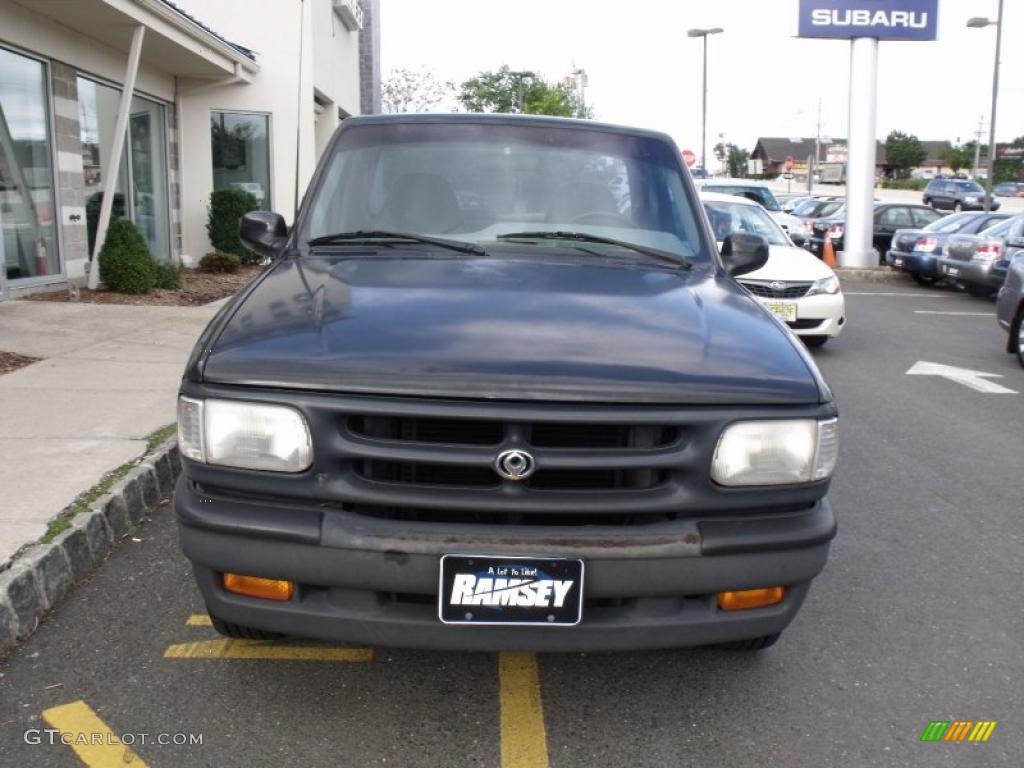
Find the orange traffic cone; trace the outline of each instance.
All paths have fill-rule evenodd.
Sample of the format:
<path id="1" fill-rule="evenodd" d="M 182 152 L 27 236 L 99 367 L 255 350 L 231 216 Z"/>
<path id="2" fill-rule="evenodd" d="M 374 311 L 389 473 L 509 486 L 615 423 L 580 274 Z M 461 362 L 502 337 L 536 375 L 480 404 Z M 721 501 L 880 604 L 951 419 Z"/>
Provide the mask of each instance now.
<path id="1" fill-rule="evenodd" d="M 823 260 L 825 264 L 831 268 L 836 268 L 837 265 L 833 246 L 830 238 L 826 238 L 823 250 Z"/>

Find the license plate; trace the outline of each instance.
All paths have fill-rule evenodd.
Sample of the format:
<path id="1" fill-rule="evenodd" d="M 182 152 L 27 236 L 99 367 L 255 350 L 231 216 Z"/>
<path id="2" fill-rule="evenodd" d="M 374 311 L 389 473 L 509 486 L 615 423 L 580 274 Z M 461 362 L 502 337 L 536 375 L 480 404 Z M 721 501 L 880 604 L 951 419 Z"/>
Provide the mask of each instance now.
<path id="1" fill-rule="evenodd" d="M 793 322 L 797 320 L 797 306 L 795 302 L 773 301 L 763 301 L 764 305 L 774 314 L 782 320 L 786 322 Z"/>
<path id="2" fill-rule="evenodd" d="M 486 556 L 443 555 L 440 562 L 439 597 L 439 620 L 447 624 L 505 625 L 541 625 L 570 626 L 580 623 L 583 591 L 584 563 L 578 559 Z"/>
<path id="3" fill-rule="evenodd" d="M 894 261 L 894 265 L 895 267 L 899 267 L 903 266 L 904 260 L 901 258 L 895 258 Z"/>
<path id="4" fill-rule="evenodd" d="M 944 266 L 943 269 L 944 273 L 951 276 L 958 276 L 960 271 L 959 268 L 955 267 Z"/>

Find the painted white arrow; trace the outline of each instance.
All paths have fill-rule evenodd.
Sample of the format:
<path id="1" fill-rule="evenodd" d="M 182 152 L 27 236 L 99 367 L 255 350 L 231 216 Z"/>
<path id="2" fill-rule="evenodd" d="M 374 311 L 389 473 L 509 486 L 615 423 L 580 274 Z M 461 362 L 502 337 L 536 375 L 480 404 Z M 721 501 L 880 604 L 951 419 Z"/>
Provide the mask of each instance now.
<path id="1" fill-rule="evenodd" d="M 1003 378 L 1002 375 L 977 371 L 924 361 L 918 361 L 905 373 L 908 375 L 939 376 L 961 384 L 980 392 L 990 394 L 1017 394 L 1017 392 L 987 379 L 992 378 Z"/>

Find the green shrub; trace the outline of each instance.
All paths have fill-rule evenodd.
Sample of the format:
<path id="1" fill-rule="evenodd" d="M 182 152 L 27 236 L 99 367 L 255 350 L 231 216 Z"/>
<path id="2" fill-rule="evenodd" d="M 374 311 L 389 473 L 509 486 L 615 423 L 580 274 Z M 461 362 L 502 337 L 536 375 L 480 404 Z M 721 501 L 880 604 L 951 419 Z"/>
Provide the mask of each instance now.
<path id="1" fill-rule="evenodd" d="M 96 192 L 87 199 L 86 206 L 86 215 L 88 250 L 91 259 L 93 252 L 102 198 L 102 193 Z M 114 193 L 110 222 L 114 221 L 125 217 L 125 199 L 123 193 Z"/>
<path id="2" fill-rule="evenodd" d="M 928 181 L 924 179 L 911 178 L 909 179 L 891 179 L 883 181 L 881 186 L 885 189 L 912 190 L 921 191 L 927 186 Z"/>
<path id="3" fill-rule="evenodd" d="M 246 248 L 238 237 L 239 221 L 244 214 L 258 208 L 257 199 L 251 194 L 242 190 L 233 189 L 217 190 L 212 193 L 207 228 L 210 241 L 216 251 L 238 255 L 242 264 L 258 263 L 262 258 Z"/>
<path id="4" fill-rule="evenodd" d="M 199 263 L 199 268 L 205 272 L 214 273 L 233 273 L 237 272 L 241 264 L 241 259 L 236 255 L 231 253 L 215 252 L 211 252 L 202 257 Z"/>
<path id="5" fill-rule="evenodd" d="M 156 279 L 156 264 L 149 252 L 145 240 L 133 223 L 126 219 L 120 219 L 109 224 L 106 238 L 98 258 L 101 281 L 110 289 L 117 292 L 132 294 L 148 293 L 154 286 Z"/>
<path id="6" fill-rule="evenodd" d="M 155 288 L 173 290 L 180 290 L 183 288 L 182 267 L 170 263 L 155 261 Z"/>

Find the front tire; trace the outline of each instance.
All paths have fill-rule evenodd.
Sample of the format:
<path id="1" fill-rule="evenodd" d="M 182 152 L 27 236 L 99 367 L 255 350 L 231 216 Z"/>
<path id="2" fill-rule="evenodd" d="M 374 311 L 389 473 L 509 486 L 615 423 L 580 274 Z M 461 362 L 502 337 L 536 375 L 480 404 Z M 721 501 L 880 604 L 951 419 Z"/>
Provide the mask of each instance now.
<path id="1" fill-rule="evenodd" d="M 958 202 L 954 203 L 953 210 L 955 212 L 962 212 L 963 210 L 963 205 L 961 202 L 957 201 Z"/>
<path id="2" fill-rule="evenodd" d="M 1014 322 L 1011 326 L 1011 335 L 1015 334 L 1015 347 L 1018 360 L 1021 366 L 1024 367 L 1024 306 L 1019 310 Z"/>
<path id="3" fill-rule="evenodd" d="M 213 628 L 220 634 L 226 637 L 234 639 L 259 640 L 278 640 L 284 638 L 285 635 L 278 633 L 244 626 L 224 621 L 211 614 L 210 617 Z"/>
<path id="4" fill-rule="evenodd" d="M 820 348 L 826 344 L 830 337 L 825 335 L 813 335 L 809 336 L 801 336 L 800 339 L 808 348 Z"/>
<path id="5" fill-rule="evenodd" d="M 782 634 L 780 633 L 773 634 L 750 639 L 717 644 L 713 647 L 723 650 L 732 651 L 760 651 L 768 648 L 775 644 Z"/>

